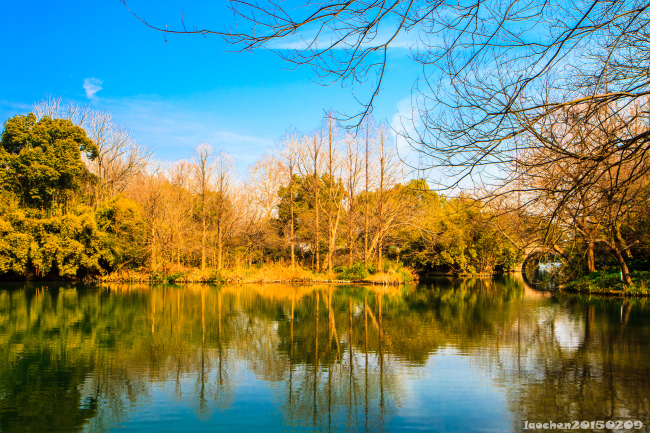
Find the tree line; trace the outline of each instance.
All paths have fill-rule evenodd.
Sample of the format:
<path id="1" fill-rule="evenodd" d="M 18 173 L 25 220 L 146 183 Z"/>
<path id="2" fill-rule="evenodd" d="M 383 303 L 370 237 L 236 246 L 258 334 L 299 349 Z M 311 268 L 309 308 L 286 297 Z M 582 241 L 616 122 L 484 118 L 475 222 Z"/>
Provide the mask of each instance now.
<path id="1" fill-rule="evenodd" d="M 187 160 L 160 161 L 153 158 L 152 151 L 137 144 L 126 128 L 116 125 L 109 113 L 101 113 L 52 97 L 35 105 L 33 113 L 13 117 L 5 122 L 0 149 L 0 182 L 3 199 L 0 208 L 0 274 L 9 277 L 92 277 L 132 267 L 165 276 L 190 269 L 218 273 L 228 269 L 249 269 L 275 262 L 320 273 L 360 277 L 377 272 L 391 272 L 405 265 L 422 270 L 461 273 L 488 273 L 512 269 L 521 258 L 517 247 L 492 223 L 492 214 L 467 194 L 449 198 L 430 190 L 426 180 L 409 178 L 408 168 L 397 153 L 394 138 L 386 124 L 366 119 L 361 130 L 354 132 L 342 129 L 332 113 L 326 114 L 319 128 L 304 134 L 290 129 L 273 147 L 250 166 L 245 176 L 237 175 L 235 160 L 227 153 L 201 143 Z"/>
<path id="2" fill-rule="evenodd" d="M 220 35 L 237 50 L 270 49 L 294 67 L 309 66 L 314 72 L 314 78 L 324 84 L 354 84 L 360 110 L 347 118 L 349 125 L 360 127 L 372 112 L 390 62 L 401 57 L 387 54 L 408 44 L 412 60 L 422 70 L 412 86 L 410 115 L 402 117 L 404 139 L 419 152 L 422 164 L 441 172 L 438 188 L 454 190 L 470 184 L 481 190 L 474 196 L 504 218 L 498 224 L 521 249 L 539 246 L 566 263 L 572 277 L 612 266 L 626 286 L 633 284 L 633 271 L 648 270 L 648 201 L 650 197 L 648 147 L 650 142 L 648 100 L 650 92 L 647 27 L 650 19 L 649 3 L 635 0 L 549 1 L 531 3 L 514 0 L 464 4 L 455 2 L 401 1 L 299 2 L 299 8 L 287 8 L 269 0 L 253 4 L 238 0 L 228 1 L 233 13 L 233 25 L 220 29 L 211 26 L 173 27 L 143 20 L 143 8 L 126 8 L 153 30 L 175 34 Z"/>

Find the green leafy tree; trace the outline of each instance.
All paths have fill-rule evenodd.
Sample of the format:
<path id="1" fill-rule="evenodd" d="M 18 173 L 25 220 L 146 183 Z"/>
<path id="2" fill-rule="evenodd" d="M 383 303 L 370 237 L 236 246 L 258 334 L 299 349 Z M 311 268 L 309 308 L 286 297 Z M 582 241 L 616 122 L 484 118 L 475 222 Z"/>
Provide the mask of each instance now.
<path id="1" fill-rule="evenodd" d="M 101 231 L 105 246 L 102 254 L 106 266 L 113 269 L 118 268 L 130 263 L 141 264 L 145 254 L 147 247 L 144 223 L 137 204 L 121 195 L 118 195 L 111 199 L 101 208 L 97 212 L 97 224 Z"/>
<path id="2" fill-rule="evenodd" d="M 34 114 L 18 115 L 6 121 L 0 140 L 0 184 L 3 189 L 14 192 L 21 197 L 22 205 L 50 209 L 54 203 L 64 203 L 81 187 L 83 179 L 88 178 L 89 173 L 81 157 L 83 152 L 91 161 L 98 156 L 98 148 L 82 128 L 65 119 L 55 119 L 45 116 L 38 120 Z"/>
<path id="3" fill-rule="evenodd" d="M 411 202 L 414 215 L 413 222 L 402 226 L 394 235 L 393 244 L 399 247 L 399 258 L 405 263 L 417 269 L 456 273 L 487 273 L 512 270 L 521 258 L 518 249 L 494 227 L 491 221 L 492 215 L 481 209 L 479 203 L 465 196 L 452 198 L 441 196 L 430 190 L 424 180 L 413 180 L 402 188 L 401 202 Z"/>
<path id="4" fill-rule="evenodd" d="M 321 207 L 329 202 L 328 192 L 330 188 L 334 191 L 332 199 L 333 206 L 341 206 L 345 191 L 341 180 L 335 178 L 332 182 L 326 173 L 316 179 L 311 175 L 303 176 L 293 175 L 293 186 L 281 186 L 278 191 L 279 202 L 278 207 L 278 222 L 284 236 L 288 236 L 289 223 L 291 218 L 291 193 L 293 188 L 294 225 L 297 238 L 304 242 L 310 243 L 310 250 L 322 248 L 327 238 L 321 239 L 317 248 L 315 238 L 317 228 L 324 231 L 325 227 L 316 227 L 315 222 L 315 191 L 318 191 Z M 324 237 L 327 233 L 321 233 Z"/>

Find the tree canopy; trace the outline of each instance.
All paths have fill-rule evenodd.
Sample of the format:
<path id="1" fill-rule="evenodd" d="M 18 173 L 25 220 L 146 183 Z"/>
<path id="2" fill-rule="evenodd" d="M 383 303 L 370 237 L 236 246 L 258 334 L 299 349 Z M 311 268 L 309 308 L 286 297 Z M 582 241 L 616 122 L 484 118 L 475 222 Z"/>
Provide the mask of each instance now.
<path id="1" fill-rule="evenodd" d="M 57 202 L 64 202 L 73 193 L 80 189 L 83 178 L 88 176 L 88 171 L 82 159 L 82 155 L 91 160 L 98 156 L 98 147 L 87 135 L 84 129 L 65 119 L 54 119 L 44 115 L 39 121 L 34 114 L 14 116 L 6 122 L 1 136 L 0 161 L 0 184 L 5 188 L 17 193 L 25 205 L 47 209 Z"/>

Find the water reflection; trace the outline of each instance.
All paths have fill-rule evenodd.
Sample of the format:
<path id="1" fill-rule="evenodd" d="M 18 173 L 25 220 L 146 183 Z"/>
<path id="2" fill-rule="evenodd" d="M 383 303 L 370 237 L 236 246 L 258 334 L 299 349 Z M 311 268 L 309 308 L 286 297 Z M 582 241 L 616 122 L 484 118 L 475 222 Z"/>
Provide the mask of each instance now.
<path id="1" fill-rule="evenodd" d="M 216 287 L 200 285 L 143 287 L 123 285 L 101 286 L 40 284 L 10 287 L 0 291 L 0 425 L 2 432 L 49 431 L 106 431 L 114 427 L 130 430 L 199 431 L 217 426 L 222 429 L 328 430 L 391 431 L 419 428 L 434 431 L 521 431 L 524 422 L 637 419 L 649 424 L 650 311 L 646 300 L 618 300 L 545 294 L 527 289 L 517 278 L 451 281 L 402 288 L 262 285 Z"/>

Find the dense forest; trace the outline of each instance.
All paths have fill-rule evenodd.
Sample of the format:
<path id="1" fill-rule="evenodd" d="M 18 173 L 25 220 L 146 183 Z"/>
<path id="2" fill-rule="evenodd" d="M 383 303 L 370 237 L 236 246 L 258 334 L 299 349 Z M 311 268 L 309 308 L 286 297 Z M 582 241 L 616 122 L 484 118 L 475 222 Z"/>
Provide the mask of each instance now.
<path id="1" fill-rule="evenodd" d="M 575 211 L 580 203 L 570 203 L 560 215 L 544 214 L 553 198 L 552 193 L 534 203 L 530 194 L 551 188 L 547 185 L 526 190 L 521 181 L 533 186 L 550 178 L 529 168 L 526 176 L 491 190 L 490 194 L 461 192 L 442 194 L 433 190 L 426 179 L 415 177 L 396 151 L 395 139 L 387 125 L 367 119 L 355 132 L 341 128 L 332 114 L 325 116 L 320 127 L 307 134 L 289 131 L 242 176 L 237 174 L 234 158 L 203 143 L 185 161 L 160 161 L 132 139 L 128 130 L 115 124 L 110 115 L 51 98 L 35 105 L 33 112 L 6 120 L 1 138 L 0 161 L 0 274 L 5 278 L 93 278 L 135 271 L 155 279 L 174 279 L 191 274 L 202 280 L 222 280 L 230 272 L 244 273 L 268 267 L 293 271 L 278 279 L 309 275 L 322 275 L 348 279 L 363 279 L 375 274 L 393 274 L 408 280 L 410 273 L 490 274 L 518 269 L 531 245 L 543 256 L 569 265 L 571 278 L 615 265 L 628 277 L 633 270 L 647 268 L 650 222 L 646 213 L 648 179 L 641 177 L 630 187 L 626 197 L 633 197 L 613 212 L 591 191 L 583 191 L 582 204 L 592 199 L 591 215 Z"/>

